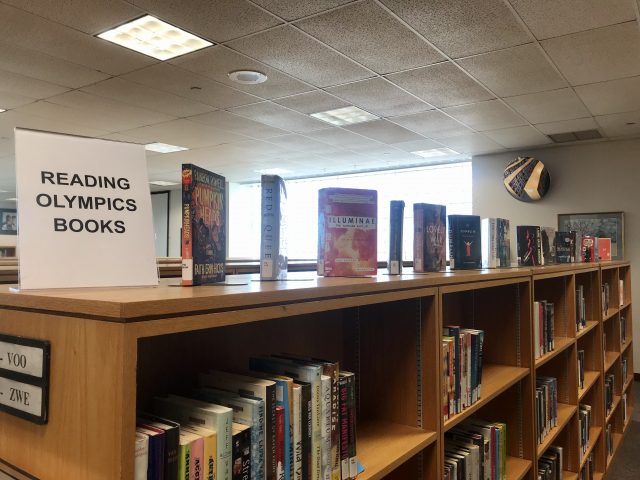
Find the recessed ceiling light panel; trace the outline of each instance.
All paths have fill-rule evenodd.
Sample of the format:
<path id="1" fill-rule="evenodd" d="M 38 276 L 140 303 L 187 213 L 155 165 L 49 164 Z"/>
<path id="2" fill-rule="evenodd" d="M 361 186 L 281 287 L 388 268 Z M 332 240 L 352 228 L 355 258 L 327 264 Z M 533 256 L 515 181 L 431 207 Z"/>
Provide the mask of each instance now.
<path id="1" fill-rule="evenodd" d="M 318 119 L 337 126 L 349 125 L 366 122 L 378 119 L 378 117 L 354 106 L 350 106 L 322 112 L 312 113 L 311 116 Z"/>
<path id="2" fill-rule="evenodd" d="M 151 143 L 144 146 L 146 150 L 155 152 L 160 153 L 170 153 L 188 150 L 188 148 L 179 146 L 162 143 Z"/>
<path id="3" fill-rule="evenodd" d="M 263 73 L 257 71 L 245 70 L 239 70 L 228 73 L 229 78 L 233 81 L 240 84 L 259 84 L 265 82 L 267 79 L 267 75 Z"/>
<path id="4" fill-rule="evenodd" d="M 179 183 L 177 182 L 166 181 L 160 180 L 156 180 L 158 181 L 150 181 L 149 183 L 152 185 L 157 186 L 161 186 L 165 187 L 168 186 L 172 186 L 179 185 Z"/>
<path id="5" fill-rule="evenodd" d="M 8 110 L 1 108 L 0 109 L 0 113 L 6 112 Z"/>
<path id="6" fill-rule="evenodd" d="M 163 61 L 201 49 L 211 45 L 212 43 L 149 15 L 142 17 L 97 35 L 98 37 Z"/>
<path id="7" fill-rule="evenodd" d="M 437 148 L 426 150 L 419 151 L 415 151 L 411 152 L 411 153 L 424 158 L 444 157 L 446 156 L 459 155 L 459 153 L 451 149 L 443 147 L 444 148 Z"/>

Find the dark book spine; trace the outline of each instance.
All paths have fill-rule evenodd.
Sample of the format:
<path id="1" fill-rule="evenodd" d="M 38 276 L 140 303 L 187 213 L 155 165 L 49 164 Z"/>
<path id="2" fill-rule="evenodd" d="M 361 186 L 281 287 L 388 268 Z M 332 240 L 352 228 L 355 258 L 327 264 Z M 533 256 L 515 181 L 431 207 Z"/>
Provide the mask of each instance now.
<path id="1" fill-rule="evenodd" d="M 357 422 L 356 399 L 356 394 L 355 375 L 349 375 L 347 384 L 348 390 L 348 412 L 349 422 L 348 429 L 349 451 L 349 457 L 350 479 L 355 480 L 358 473 L 357 464 L 357 447 L 356 426 Z"/>
<path id="2" fill-rule="evenodd" d="M 392 200 L 390 203 L 390 229 L 389 252 L 389 259 L 388 266 L 389 274 L 396 275 L 402 273 L 402 257 L 403 235 L 403 220 L 405 203 L 401 200 Z"/>
<path id="3" fill-rule="evenodd" d="M 301 414 L 302 448 L 302 480 L 312 480 L 312 431 L 312 413 L 313 409 L 311 389 L 311 384 L 306 383 L 301 385 L 302 389 L 301 394 Z"/>
<path id="4" fill-rule="evenodd" d="M 182 267 L 182 284 L 188 286 L 193 284 L 193 243 L 191 209 L 191 195 L 193 184 L 193 173 L 191 165 L 186 164 L 182 166 L 182 240 L 181 245 Z"/>
<path id="5" fill-rule="evenodd" d="M 340 480 L 340 455 L 339 446 L 340 442 L 339 419 L 339 363 L 323 363 L 323 374 L 331 377 L 331 435 L 331 480 Z"/>
<path id="6" fill-rule="evenodd" d="M 250 480 L 251 476 L 251 431 L 249 427 L 233 435 L 232 464 L 233 465 L 232 476 L 232 480 Z"/>
<path id="7" fill-rule="evenodd" d="M 276 406 L 276 452 L 277 480 L 284 480 L 285 476 L 285 466 L 284 462 L 285 458 L 284 449 L 284 438 L 285 434 L 284 415 L 284 406 Z"/>
<path id="8" fill-rule="evenodd" d="M 349 433 L 348 398 L 348 381 L 346 376 L 340 377 L 339 388 L 340 396 L 339 400 L 340 410 L 340 449 L 341 471 L 341 480 L 349 480 Z"/>
<path id="9" fill-rule="evenodd" d="M 265 456 L 266 454 L 267 470 L 267 480 L 277 480 L 277 455 L 276 451 L 277 447 L 276 434 L 276 387 L 275 384 L 266 388 L 265 408 L 266 434 L 266 443 L 267 441 Z"/>

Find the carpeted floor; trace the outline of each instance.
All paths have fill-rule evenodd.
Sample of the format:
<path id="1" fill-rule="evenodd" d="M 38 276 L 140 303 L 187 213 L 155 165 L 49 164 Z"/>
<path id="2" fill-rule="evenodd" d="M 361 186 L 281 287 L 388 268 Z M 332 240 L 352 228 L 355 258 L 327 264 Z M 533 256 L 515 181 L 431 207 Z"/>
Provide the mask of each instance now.
<path id="1" fill-rule="evenodd" d="M 627 433 L 607 473 L 606 480 L 640 480 L 640 382 L 634 382 L 635 398 L 636 399 L 634 412 L 631 424 Z"/>

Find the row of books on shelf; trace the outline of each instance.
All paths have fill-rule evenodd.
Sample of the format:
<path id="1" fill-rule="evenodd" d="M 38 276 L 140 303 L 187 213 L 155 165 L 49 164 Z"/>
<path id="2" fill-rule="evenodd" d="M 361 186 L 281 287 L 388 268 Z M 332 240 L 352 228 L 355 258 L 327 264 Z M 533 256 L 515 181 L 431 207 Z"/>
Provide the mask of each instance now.
<path id="1" fill-rule="evenodd" d="M 581 480 L 593 480 L 596 472 L 595 460 L 594 456 L 594 452 L 592 451 L 587 458 L 580 472 L 578 479 Z"/>
<path id="2" fill-rule="evenodd" d="M 625 316 L 621 314 L 620 317 L 620 339 L 621 345 L 625 345 L 627 340 L 627 324 Z"/>
<path id="3" fill-rule="evenodd" d="M 590 443 L 591 411 L 591 406 L 586 404 L 580 404 L 578 410 L 579 432 L 580 444 L 581 452 L 581 456 L 587 453 Z"/>
<path id="4" fill-rule="evenodd" d="M 362 469 L 357 460 L 356 447 L 356 395 L 355 374 L 339 370 L 338 363 L 291 355 L 251 358 L 249 362 L 250 373 L 244 374 L 215 371 L 198 374 L 198 386 L 185 395 L 172 394 L 154 397 L 154 414 L 139 412 L 137 424 L 136 459 L 136 479 L 225 480 L 353 480 Z"/>
<path id="5" fill-rule="evenodd" d="M 613 455 L 614 451 L 613 432 L 613 427 L 611 423 L 608 423 L 605 429 L 605 442 L 606 450 L 607 454 L 609 457 Z"/>
<path id="6" fill-rule="evenodd" d="M 585 371 L 585 350 L 578 350 L 577 353 L 578 378 L 578 383 L 579 389 L 584 389 Z"/>
<path id="7" fill-rule="evenodd" d="M 446 241 L 449 245 L 449 264 L 452 269 L 471 269 L 508 267 L 512 264 L 510 227 L 509 220 L 500 218 L 481 218 L 475 215 L 447 215 L 446 206 L 415 202 L 413 206 L 413 248 L 414 268 L 416 272 L 440 271 L 446 269 Z M 340 188 L 323 188 L 318 193 L 317 274 L 323 276 L 368 276 L 377 274 L 378 196 L 375 190 Z M 182 259 L 183 285 L 190 286 L 224 281 L 225 273 L 227 198 L 224 177 L 191 164 L 184 164 L 182 168 Z M 517 247 L 518 264 L 526 266 L 611 259 L 611 240 L 585 236 L 578 244 L 575 232 L 557 232 L 551 227 L 517 226 Z M 276 175 L 263 175 L 261 179 L 261 225 L 260 272 L 262 280 L 286 279 L 288 267 L 287 240 L 287 192 L 284 180 Z M 390 203 L 389 246 L 389 274 L 401 274 L 403 261 L 403 230 L 405 201 L 393 199 Z"/>
<path id="8" fill-rule="evenodd" d="M 610 286 L 608 282 L 604 282 L 602 286 L 602 300 L 603 312 L 605 315 L 609 312 L 607 311 L 615 305 L 611 301 L 611 290 Z M 622 308 L 625 304 L 624 289 L 624 280 L 619 278 L 618 293 L 619 291 L 618 306 Z"/>
<path id="9" fill-rule="evenodd" d="M 628 362 L 627 358 L 622 358 L 621 363 L 622 377 L 622 381 L 623 385 L 626 384 L 627 380 L 628 368 Z"/>
<path id="10" fill-rule="evenodd" d="M 442 344 L 443 364 L 443 415 L 445 420 L 462 411 L 478 401 L 481 396 L 484 331 L 475 329 L 467 329 L 456 326 L 445 326 L 443 330 Z"/>
<path id="11" fill-rule="evenodd" d="M 542 300 L 534 302 L 533 309 L 534 339 L 534 354 L 536 359 L 549 352 L 553 351 L 555 347 L 554 332 L 554 303 Z"/>
<path id="12" fill-rule="evenodd" d="M 538 480 L 562 480 L 563 476 L 563 448 L 555 445 L 550 445 L 538 461 Z"/>
<path id="13" fill-rule="evenodd" d="M 613 406 L 615 395 L 615 375 L 610 373 L 606 374 L 604 378 L 605 398 L 605 411 L 608 416 L 611 413 Z"/>
<path id="14" fill-rule="evenodd" d="M 556 378 L 544 376 L 538 376 L 536 379 L 536 396 L 535 400 L 536 412 L 536 436 L 538 444 L 542 444 L 545 438 L 553 428 L 557 426 L 558 414 L 558 383 Z"/>
<path id="15" fill-rule="evenodd" d="M 586 327 L 587 317 L 587 309 L 586 302 L 584 294 L 584 285 L 579 285 L 576 289 L 576 330 L 579 331 Z"/>
<path id="16" fill-rule="evenodd" d="M 506 480 L 506 441 L 507 427 L 505 423 L 487 421 L 475 418 L 470 418 L 445 433 L 445 451 L 444 480 Z"/>

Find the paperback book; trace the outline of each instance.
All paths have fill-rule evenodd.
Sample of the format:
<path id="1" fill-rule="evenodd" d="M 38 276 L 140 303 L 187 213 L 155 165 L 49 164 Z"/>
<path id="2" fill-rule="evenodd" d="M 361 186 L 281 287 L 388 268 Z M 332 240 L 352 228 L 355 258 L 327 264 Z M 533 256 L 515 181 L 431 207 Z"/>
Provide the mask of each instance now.
<path id="1" fill-rule="evenodd" d="M 543 264 L 547 265 L 556 263 L 556 247 L 555 243 L 556 231 L 553 227 L 541 227 L 540 234 L 541 232 L 541 242 L 542 256 Z"/>
<path id="2" fill-rule="evenodd" d="M 583 236 L 581 246 L 581 261 L 585 263 L 593 262 L 597 261 L 596 252 L 596 238 L 592 236 Z"/>
<path id="3" fill-rule="evenodd" d="M 481 221 L 479 216 L 473 215 L 449 215 L 449 253 L 450 267 L 453 269 L 478 269 L 482 267 L 481 227 Z"/>
<path id="4" fill-rule="evenodd" d="M 517 226 L 517 238 L 518 264 L 522 266 L 536 266 L 543 265 L 543 261 L 541 243 L 541 232 L 539 226 Z"/>
<path id="5" fill-rule="evenodd" d="M 486 218 L 482 220 L 481 229 L 482 235 L 481 239 L 482 249 L 482 268 L 505 268 L 510 266 L 510 228 L 508 219 L 494 218 Z"/>
<path id="6" fill-rule="evenodd" d="M 557 263 L 572 263 L 576 261 L 576 232 L 566 232 L 558 231 L 555 235 L 555 239 L 556 259 Z"/>
<path id="7" fill-rule="evenodd" d="M 318 226 L 318 274 L 322 276 L 364 276 L 375 275 L 377 271 L 377 192 L 373 190 L 338 188 L 327 188 L 319 190 Z"/>
<path id="8" fill-rule="evenodd" d="M 286 232 L 286 206 L 287 194 L 284 180 L 276 175 L 261 175 L 261 222 L 260 277 L 264 280 L 274 280 L 285 279 L 287 275 L 288 260 Z"/>
<path id="9" fill-rule="evenodd" d="M 596 238 L 596 253 L 598 260 L 603 261 L 611 261 L 611 238 Z"/>
<path id="10" fill-rule="evenodd" d="M 446 206 L 421 203 L 413 204 L 414 214 L 414 271 L 419 272 L 440 271 L 445 269 L 446 265 Z"/>
<path id="11" fill-rule="evenodd" d="M 221 176 L 191 164 L 183 164 L 182 170 L 182 285 L 189 286 L 221 282 L 225 280 L 226 240 L 226 219 L 225 178 Z"/>

